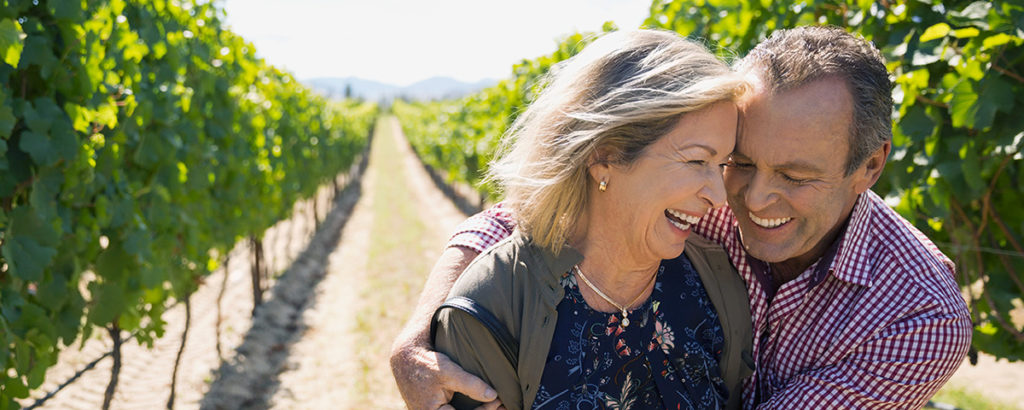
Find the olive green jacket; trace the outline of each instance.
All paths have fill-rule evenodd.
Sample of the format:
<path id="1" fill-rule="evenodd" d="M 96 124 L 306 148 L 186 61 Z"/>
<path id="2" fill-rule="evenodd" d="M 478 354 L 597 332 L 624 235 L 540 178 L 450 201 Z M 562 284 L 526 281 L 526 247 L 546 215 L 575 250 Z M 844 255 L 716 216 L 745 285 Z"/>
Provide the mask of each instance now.
<path id="1" fill-rule="evenodd" d="M 495 315 L 519 343 L 518 370 L 507 361 L 498 344 L 487 329 L 475 319 L 462 311 L 446 309 L 439 313 L 435 346 L 437 350 L 447 355 L 469 372 L 481 377 L 495 388 L 502 403 L 509 409 L 522 409 L 533 403 L 546 361 L 557 319 L 557 306 L 564 296 L 564 290 L 559 281 L 563 273 L 582 260 L 582 254 L 567 246 L 556 256 L 551 252 L 533 245 L 529 238 L 517 230 L 512 235 L 478 256 L 466 269 L 452 289 L 448 297 L 463 296 L 474 300 Z M 748 358 L 752 343 L 750 310 L 744 284 L 721 247 L 692 233 L 687 241 L 685 252 L 700 276 L 707 292 L 718 313 L 725 339 L 720 365 L 722 376 L 729 391 L 727 408 L 740 408 L 743 379 L 752 372 L 742 357 L 745 353 Z"/>

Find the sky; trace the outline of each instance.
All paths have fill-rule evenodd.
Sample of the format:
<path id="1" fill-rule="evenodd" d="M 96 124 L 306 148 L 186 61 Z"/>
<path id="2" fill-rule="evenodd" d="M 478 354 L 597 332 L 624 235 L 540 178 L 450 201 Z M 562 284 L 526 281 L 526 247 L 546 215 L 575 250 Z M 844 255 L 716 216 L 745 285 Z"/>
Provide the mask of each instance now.
<path id="1" fill-rule="evenodd" d="M 467 82 L 510 77 L 512 65 L 524 58 L 532 58 L 554 52 L 558 39 L 577 31 L 599 31 L 604 21 L 613 21 L 621 28 L 637 28 L 649 14 L 650 0 L 525 0 L 510 1 L 480 0 L 429 0 L 407 1 L 385 0 L 220 0 L 218 5 L 226 10 L 226 27 L 255 45 L 258 55 L 272 65 L 290 72 L 300 80 L 324 77 L 358 77 L 402 86 L 435 76 L 446 76 Z"/>

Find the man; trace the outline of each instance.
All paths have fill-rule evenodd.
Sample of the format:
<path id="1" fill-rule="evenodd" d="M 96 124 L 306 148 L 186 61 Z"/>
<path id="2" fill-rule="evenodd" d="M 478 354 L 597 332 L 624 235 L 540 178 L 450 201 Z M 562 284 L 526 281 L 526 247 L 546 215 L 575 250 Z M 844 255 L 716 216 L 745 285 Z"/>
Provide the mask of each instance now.
<path id="1" fill-rule="evenodd" d="M 732 159 L 724 171 L 729 207 L 710 213 L 694 230 L 724 246 L 747 285 L 754 325 L 754 375 L 747 380 L 743 394 L 747 408 L 921 408 L 959 366 L 970 344 L 972 328 L 967 309 L 955 280 L 953 264 L 922 234 L 888 207 L 870 189 L 880 176 L 891 147 L 891 84 L 881 55 L 868 43 L 837 28 L 806 27 L 776 32 L 737 65 L 755 86 L 751 96 L 741 104 L 742 121 Z M 454 278 L 476 253 L 509 233 L 514 220 L 497 207 L 466 221 L 430 277 L 416 315 L 395 345 L 392 366 L 407 403 L 413 408 L 438 408 L 450 391 L 461 391 L 482 401 L 494 399 L 487 385 L 429 349 L 424 330 L 429 324 L 426 316 L 439 304 Z"/>

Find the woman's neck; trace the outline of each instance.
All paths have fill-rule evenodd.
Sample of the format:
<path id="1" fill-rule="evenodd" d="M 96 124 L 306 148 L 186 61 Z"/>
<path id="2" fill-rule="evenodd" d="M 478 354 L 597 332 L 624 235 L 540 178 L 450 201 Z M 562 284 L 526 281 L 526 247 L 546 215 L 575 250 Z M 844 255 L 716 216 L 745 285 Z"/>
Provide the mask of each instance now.
<path id="1" fill-rule="evenodd" d="M 644 301 L 650 295 L 652 278 L 657 272 L 660 265 L 660 259 L 637 257 L 623 238 L 622 231 L 612 233 L 598 227 L 591 227 L 585 236 L 573 243 L 573 247 L 583 255 L 583 261 L 579 263 L 579 267 L 588 280 L 615 302 L 621 305 L 629 304 L 632 300 Z M 603 311 L 615 311 L 614 306 L 609 304 L 585 286 L 580 286 L 583 295 L 590 307 Z"/>

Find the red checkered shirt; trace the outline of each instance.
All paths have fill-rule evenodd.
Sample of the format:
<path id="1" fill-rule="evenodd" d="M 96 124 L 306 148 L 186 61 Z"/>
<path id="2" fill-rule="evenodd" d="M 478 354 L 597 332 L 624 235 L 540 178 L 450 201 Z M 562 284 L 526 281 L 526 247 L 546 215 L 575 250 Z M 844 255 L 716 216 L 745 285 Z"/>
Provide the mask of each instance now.
<path id="1" fill-rule="evenodd" d="M 709 213 L 693 230 L 723 246 L 746 283 L 753 317 L 755 372 L 745 383 L 744 400 L 747 408 L 921 408 L 958 368 L 970 345 L 972 327 L 968 311 L 954 277 L 954 265 L 928 238 L 888 207 L 871 191 L 859 197 L 843 234 L 825 256 L 796 278 L 780 286 L 769 304 L 771 281 L 764 263 L 749 257 L 743 249 L 732 210 L 726 207 Z M 515 223 L 508 209 L 493 208 L 464 221 L 448 245 L 465 246 L 480 252 L 510 233 Z"/>

